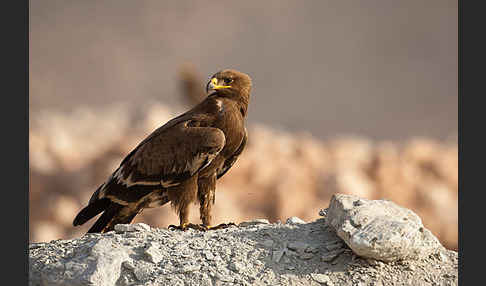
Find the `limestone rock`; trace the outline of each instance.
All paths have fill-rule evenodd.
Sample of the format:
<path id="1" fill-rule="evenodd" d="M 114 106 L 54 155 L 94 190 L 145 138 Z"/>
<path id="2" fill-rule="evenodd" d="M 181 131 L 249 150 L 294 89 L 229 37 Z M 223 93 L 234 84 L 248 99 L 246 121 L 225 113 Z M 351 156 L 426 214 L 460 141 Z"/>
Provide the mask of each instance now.
<path id="1" fill-rule="evenodd" d="M 326 224 L 334 228 L 336 232 L 357 255 L 389 262 L 404 259 L 417 259 L 426 257 L 430 254 L 437 251 L 441 246 L 438 240 L 429 230 L 424 227 L 420 218 L 411 210 L 401 207 L 390 201 L 382 200 L 369 200 L 350 195 L 336 194 L 332 198 L 327 215 Z"/>
<path id="2" fill-rule="evenodd" d="M 294 216 L 295 217 L 291 217 L 286 220 L 286 223 L 289 224 L 305 224 L 306 222 L 299 218 Z"/>
<path id="3" fill-rule="evenodd" d="M 119 224 L 115 225 L 114 230 L 117 232 L 126 232 L 145 231 L 149 231 L 151 227 L 144 223 L 136 223 L 134 224 Z"/>
<path id="4" fill-rule="evenodd" d="M 312 273 L 311 276 L 314 280 L 320 283 L 325 285 L 330 286 L 334 285 L 328 276 L 324 274 L 316 273 Z"/>
<path id="5" fill-rule="evenodd" d="M 157 264 L 158 263 L 162 260 L 163 260 L 163 254 L 160 249 L 160 245 L 156 243 L 151 243 L 148 247 L 144 252 L 145 256 L 146 255 L 150 262 Z"/>
<path id="6" fill-rule="evenodd" d="M 54 263 L 43 263 L 43 268 L 39 269 L 34 269 L 34 263 L 30 263 L 30 285 L 70 285 L 75 286 L 80 285 L 115 285 L 115 283 L 120 276 L 121 268 L 121 264 L 125 261 L 129 259 L 127 252 L 121 247 L 115 247 L 110 239 L 101 239 L 93 243 L 84 245 L 71 259 L 59 259 Z"/>

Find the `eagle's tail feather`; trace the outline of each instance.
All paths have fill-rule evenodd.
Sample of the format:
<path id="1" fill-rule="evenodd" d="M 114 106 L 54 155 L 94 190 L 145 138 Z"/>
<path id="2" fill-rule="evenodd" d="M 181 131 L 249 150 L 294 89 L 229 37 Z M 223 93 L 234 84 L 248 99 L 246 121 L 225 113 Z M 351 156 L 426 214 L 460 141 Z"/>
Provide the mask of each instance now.
<path id="1" fill-rule="evenodd" d="M 73 221 L 73 226 L 76 226 L 81 225 L 85 223 L 89 220 L 97 215 L 102 212 L 109 207 L 110 203 L 111 203 L 109 199 L 105 198 L 103 199 L 95 200 L 95 201 L 89 204 L 79 212 Z"/>
<path id="2" fill-rule="evenodd" d="M 111 201 L 109 205 L 104 212 L 93 225 L 88 231 L 88 233 L 100 233 L 107 232 L 113 230 L 116 224 L 129 224 L 134 218 L 142 209 L 137 210 L 112 202 Z"/>

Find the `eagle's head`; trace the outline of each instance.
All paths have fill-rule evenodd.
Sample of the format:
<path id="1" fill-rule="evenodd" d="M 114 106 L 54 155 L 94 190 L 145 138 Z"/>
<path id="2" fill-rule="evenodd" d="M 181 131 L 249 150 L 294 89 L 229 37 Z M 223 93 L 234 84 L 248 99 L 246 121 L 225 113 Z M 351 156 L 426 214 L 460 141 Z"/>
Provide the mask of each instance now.
<path id="1" fill-rule="evenodd" d="M 249 99 L 252 83 L 251 78 L 246 74 L 235 70 L 229 69 L 225 69 L 214 74 L 210 79 L 206 87 L 206 91 L 208 94 L 214 91 L 220 91 L 223 93 L 235 93 L 248 99 Z"/>

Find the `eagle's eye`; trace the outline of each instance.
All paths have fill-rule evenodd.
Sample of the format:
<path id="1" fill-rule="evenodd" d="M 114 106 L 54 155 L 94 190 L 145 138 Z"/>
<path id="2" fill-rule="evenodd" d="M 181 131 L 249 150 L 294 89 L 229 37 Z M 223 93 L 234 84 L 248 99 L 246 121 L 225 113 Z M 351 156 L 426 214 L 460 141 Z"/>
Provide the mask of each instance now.
<path id="1" fill-rule="evenodd" d="M 233 79 L 229 78 L 224 78 L 223 80 L 226 85 L 231 84 L 229 83 L 233 82 Z"/>

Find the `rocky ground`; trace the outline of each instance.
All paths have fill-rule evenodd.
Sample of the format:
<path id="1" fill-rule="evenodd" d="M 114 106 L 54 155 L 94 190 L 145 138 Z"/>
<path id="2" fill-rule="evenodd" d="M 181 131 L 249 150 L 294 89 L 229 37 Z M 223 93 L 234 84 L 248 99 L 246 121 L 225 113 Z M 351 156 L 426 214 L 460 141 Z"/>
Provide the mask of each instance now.
<path id="1" fill-rule="evenodd" d="M 363 232 L 369 235 L 377 229 L 363 225 L 361 233 L 343 235 L 338 225 L 346 225 L 348 218 L 341 214 L 350 214 L 346 209 L 354 209 L 351 213 L 366 213 L 363 207 L 389 204 L 385 201 L 371 201 L 334 197 L 327 213 L 322 210 L 320 219 L 307 223 L 295 217 L 290 218 L 284 223 L 269 223 L 264 219 L 245 222 L 230 228 L 205 232 L 193 230 L 183 232 L 159 228 L 152 228 L 145 224 L 118 225 L 114 231 L 104 234 L 88 234 L 76 239 L 52 241 L 48 243 L 31 243 L 29 247 L 30 268 L 29 285 L 458 285 L 458 253 L 446 249 L 433 237 L 437 244 L 422 244 L 430 246 L 414 258 L 396 255 L 397 259 L 387 262 L 357 255 L 348 245 L 354 234 L 363 238 Z M 399 217 L 395 225 L 401 221 L 404 227 L 395 229 L 407 230 L 396 242 L 397 247 L 413 236 L 422 237 L 423 229 L 419 220 L 410 224 Z M 381 219 L 379 214 L 375 217 L 368 212 L 366 220 L 372 222 Z M 331 223 L 331 220 L 340 220 L 341 223 Z M 343 200 L 353 202 L 346 206 Z M 376 245 L 368 245 L 372 250 Z M 393 209 L 400 208 L 392 204 Z M 375 238 L 381 235 L 375 232 Z"/>

